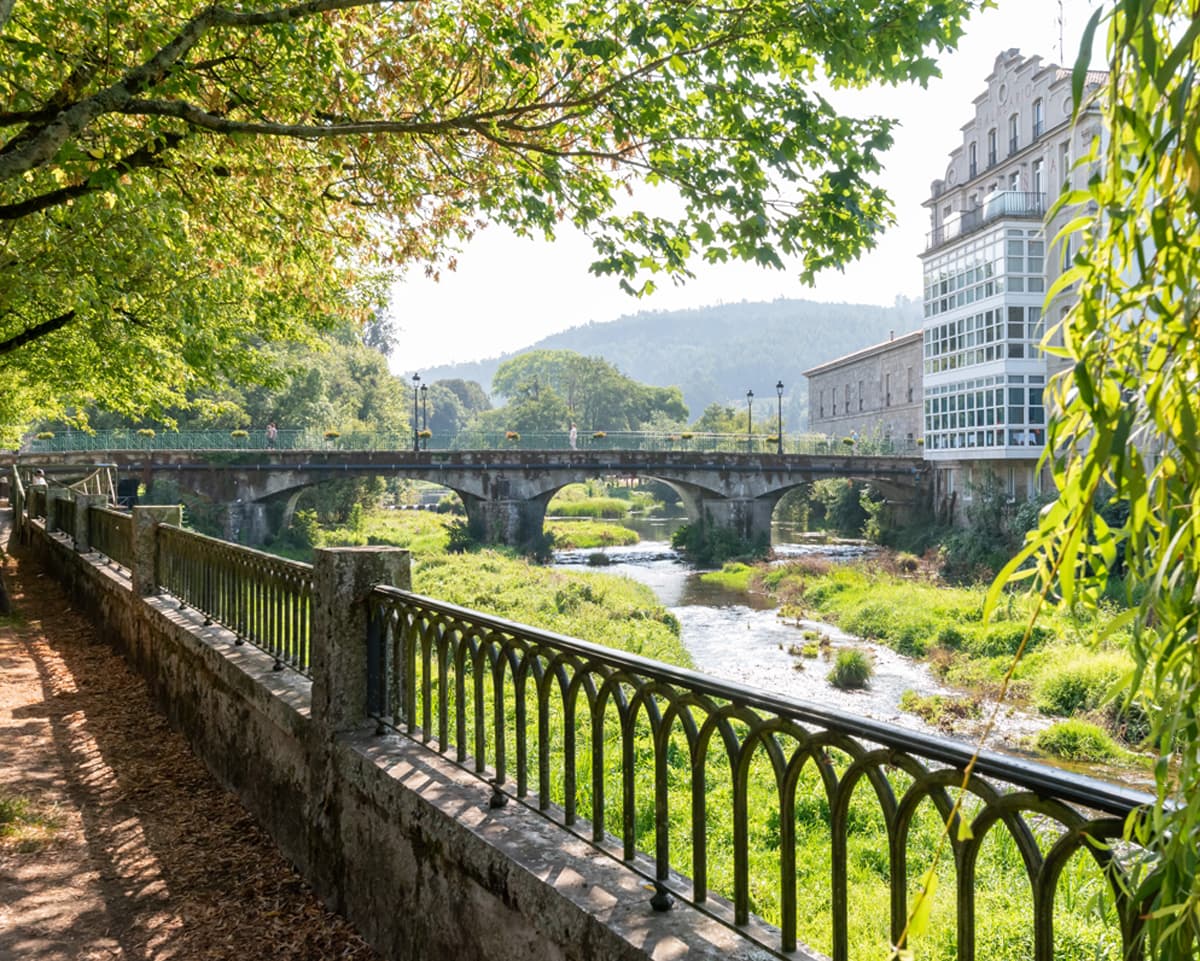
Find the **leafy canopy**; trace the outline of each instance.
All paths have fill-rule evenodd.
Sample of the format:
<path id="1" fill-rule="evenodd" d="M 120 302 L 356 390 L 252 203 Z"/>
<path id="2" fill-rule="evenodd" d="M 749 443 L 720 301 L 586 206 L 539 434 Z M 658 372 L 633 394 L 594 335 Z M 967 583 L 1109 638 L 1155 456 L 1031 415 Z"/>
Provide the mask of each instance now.
<path id="1" fill-rule="evenodd" d="M 686 276 L 689 260 L 738 258 L 779 267 L 782 254 L 800 255 L 805 276 L 860 254 L 891 216 L 885 194 L 870 181 L 891 138 L 889 120 L 841 116 L 815 89 L 822 72 L 836 85 L 924 80 L 935 72 L 933 53 L 957 41 L 964 17 L 987 0 L 845 0 L 803 5 L 776 0 L 744 4 L 571 0 L 315 0 L 232 4 L 149 0 L 0 0 L 0 399 L 0 424 L 99 397 L 112 409 L 130 414 L 181 401 L 190 387 L 219 376 L 254 378 L 256 346 L 370 315 L 381 299 L 376 268 L 452 264 L 452 244 L 490 220 L 551 237 L 565 220 L 590 233 L 599 255 L 593 269 L 643 292 L 657 270 Z M 682 201 L 669 217 L 629 209 L 625 190 L 637 181 L 674 186 Z"/>
<path id="2" fill-rule="evenodd" d="M 1126 699 L 1143 703 L 1153 727 L 1149 742 L 1160 756 L 1154 772 L 1159 803 L 1126 827 L 1145 852 L 1131 897 L 1155 958 L 1193 958 L 1200 947 L 1200 880 L 1196 871 L 1200 837 L 1200 393 L 1200 81 L 1200 10 L 1194 0 L 1108 0 L 1090 24 L 1075 70 L 1076 103 L 1082 91 L 1094 32 L 1106 26 L 1109 75 L 1100 95 L 1106 135 L 1081 162 L 1095 171 L 1086 189 L 1064 196 L 1061 204 L 1080 208 L 1080 216 L 1063 229 L 1060 242 L 1077 233 L 1074 263 L 1047 296 L 1075 284 L 1079 299 L 1061 323 L 1062 355 L 1070 364 L 1051 384 L 1056 414 L 1050 428 L 1049 456 L 1060 497 L 1043 511 L 1039 527 L 993 587 L 992 604 L 1005 578 L 1033 576 L 1043 595 L 1067 605 L 1095 605 L 1123 574 L 1128 594 L 1135 670 L 1123 683 Z M 1120 507 L 1111 525 L 1102 512 L 1109 503 Z"/>

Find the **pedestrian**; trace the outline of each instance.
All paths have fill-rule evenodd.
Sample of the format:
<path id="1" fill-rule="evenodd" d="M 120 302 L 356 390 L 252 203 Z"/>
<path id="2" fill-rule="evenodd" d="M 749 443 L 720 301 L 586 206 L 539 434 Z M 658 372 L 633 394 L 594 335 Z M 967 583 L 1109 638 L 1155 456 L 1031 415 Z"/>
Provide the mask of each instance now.
<path id="1" fill-rule="evenodd" d="M 568 438 L 570 449 L 575 450 L 577 449 L 577 437 L 578 433 L 576 424 L 572 423 L 569 431 Z"/>
<path id="2" fill-rule="evenodd" d="M 267 425 L 266 432 L 267 448 L 272 449 L 277 448 L 277 439 L 278 431 L 274 422 L 272 421 Z"/>
<path id="3" fill-rule="evenodd" d="M 43 469 L 37 468 L 34 473 L 30 486 L 39 487 L 47 487 L 48 483 Z"/>

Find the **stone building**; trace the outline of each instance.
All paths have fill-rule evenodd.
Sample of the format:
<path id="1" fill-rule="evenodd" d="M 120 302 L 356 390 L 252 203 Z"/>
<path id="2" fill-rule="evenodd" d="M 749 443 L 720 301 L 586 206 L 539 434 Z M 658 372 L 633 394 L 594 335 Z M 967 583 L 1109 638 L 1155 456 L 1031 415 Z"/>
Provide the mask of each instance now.
<path id="1" fill-rule="evenodd" d="M 809 430 L 839 438 L 855 435 L 890 443 L 896 451 L 915 450 L 921 434 L 921 366 L 922 332 L 918 330 L 860 350 L 804 371 L 809 386 Z"/>
<path id="2" fill-rule="evenodd" d="M 1047 224 L 1046 215 L 1066 185 L 1083 186 L 1090 170 L 1074 165 L 1102 134 L 1097 111 L 1089 109 L 1072 125 L 1071 71 L 1010 49 L 998 55 L 984 91 L 974 99 L 974 117 L 962 127 L 962 145 L 953 150 L 943 178 L 933 181 L 927 202 L 931 226 L 922 260 L 924 276 L 922 355 L 924 458 L 934 463 L 935 505 L 953 517 L 989 473 L 996 476 L 1014 500 L 1034 496 L 1043 486 L 1036 466 L 1045 444 L 1046 408 L 1043 396 L 1048 376 L 1054 372 L 1041 348 L 1047 321 L 1056 322 L 1071 304 L 1071 291 L 1060 293 L 1043 316 L 1045 296 L 1072 253 L 1050 245 L 1066 214 Z M 1089 91 L 1104 80 L 1102 72 L 1088 75 Z"/>

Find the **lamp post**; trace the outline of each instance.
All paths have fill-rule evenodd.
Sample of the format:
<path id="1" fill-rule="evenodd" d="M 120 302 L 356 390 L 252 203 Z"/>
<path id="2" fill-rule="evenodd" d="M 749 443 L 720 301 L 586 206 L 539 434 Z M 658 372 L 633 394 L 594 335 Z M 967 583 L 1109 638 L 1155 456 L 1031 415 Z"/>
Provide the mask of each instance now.
<path id="1" fill-rule="evenodd" d="M 752 452 L 753 446 L 753 441 L 752 406 L 754 394 L 752 389 L 747 390 L 748 416 L 748 452 Z"/>
<path id="2" fill-rule="evenodd" d="M 783 454 L 782 410 L 782 398 L 784 390 L 783 382 L 781 380 L 777 382 L 776 387 L 778 401 L 777 414 L 777 451 L 779 455 Z"/>
<path id="3" fill-rule="evenodd" d="M 418 396 L 420 388 L 420 377 L 419 373 L 414 373 L 412 378 L 413 384 L 413 416 L 412 420 L 413 428 L 413 449 L 415 453 L 420 450 L 420 446 L 418 414 Z"/>
<path id="4" fill-rule="evenodd" d="M 427 396 L 429 388 L 427 384 L 422 384 L 420 389 L 421 397 L 421 426 L 423 434 L 428 430 L 427 423 Z M 428 437 L 422 437 L 422 448 L 427 449 Z"/>

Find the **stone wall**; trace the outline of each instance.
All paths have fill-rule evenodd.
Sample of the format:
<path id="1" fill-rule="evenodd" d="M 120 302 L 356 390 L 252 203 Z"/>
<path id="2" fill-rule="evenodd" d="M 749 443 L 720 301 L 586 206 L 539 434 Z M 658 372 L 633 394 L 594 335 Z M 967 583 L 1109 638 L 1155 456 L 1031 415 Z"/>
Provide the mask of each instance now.
<path id="1" fill-rule="evenodd" d="M 313 681 L 291 671 L 272 671 L 273 658 L 249 645 L 235 646 L 233 635 L 161 594 L 139 596 L 128 573 L 100 564 L 98 555 L 78 554 L 69 538 L 34 524 L 23 530 L 25 540 L 147 682 L 154 699 L 222 783 L 235 793 L 327 903 L 348 918 L 383 955 L 398 960 L 460 957 L 488 961 L 569 961 L 573 959 L 766 959 L 774 955 L 683 903 L 666 913 L 653 912 L 642 876 L 517 802 L 492 810 L 487 783 L 399 734 L 380 735 L 358 707 L 365 678 L 356 673 L 365 656 L 365 635 L 345 632 L 341 615 L 358 616 L 347 597 L 314 598 Z M 340 575 L 348 551 L 326 551 L 318 558 L 316 584 L 342 585 L 337 590 L 362 590 Z"/>

